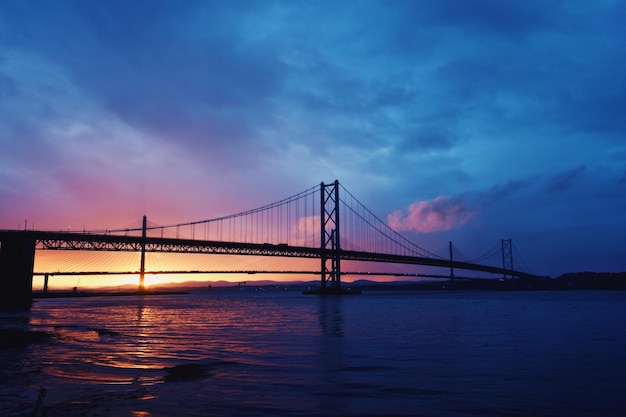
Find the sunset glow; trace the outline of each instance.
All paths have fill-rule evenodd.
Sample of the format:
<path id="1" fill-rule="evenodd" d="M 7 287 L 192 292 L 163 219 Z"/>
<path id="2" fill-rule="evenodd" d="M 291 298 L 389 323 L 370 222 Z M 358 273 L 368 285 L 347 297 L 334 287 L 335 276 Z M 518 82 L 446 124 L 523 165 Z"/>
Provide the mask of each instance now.
<path id="1" fill-rule="evenodd" d="M 449 1 L 341 3 L 316 7 L 300 2 L 158 2 L 158 7 L 147 7 L 142 1 L 95 5 L 67 2 L 7 1 L 0 5 L 0 229 L 79 231 L 139 228 L 144 214 L 154 227 L 219 218 L 267 205 L 337 178 L 366 208 L 422 248 L 444 256 L 450 240 L 471 259 L 509 237 L 535 273 L 550 275 L 583 270 L 621 271 L 626 257 L 621 230 L 626 229 L 626 165 L 624 161 L 624 54 L 616 53 L 625 38 L 626 7 L 620 2 L 509 2 L 482 1 L 468 8 L 463 2 Z M 234 223 L 244 241 L 263 236 L 272 244 L 309 245 L 319 237 L 319 200 L 311 199 L 286 208 L 283 217 L 299 210 L 299 220 L 280 230 L 269 226 L 258 233 Z M 216 240 L 228 230 L 193 224 L 183 230 L 165 230 L 166 236 Z M 136 268 L 135 257 L 123 255 L 107 267 Z M 68 266 L 40 253 L 36 270 L 49 260 L 52 270 Z M 83 257 L 75 265 L 91 270 L 99 258 Z M 131 278 L 110 276 L 97 282 L 116 284 Z M 235 269 L 240 260 L 224 262 Z M 156 254 L 150 265 L 161 267 Z"/>
<path id="2" fill-rule="evenodd" d="M 0 0 L 0 416 L 66 417 L 331 416 L 625 416 L 626 317 L 626 0 Z"/>

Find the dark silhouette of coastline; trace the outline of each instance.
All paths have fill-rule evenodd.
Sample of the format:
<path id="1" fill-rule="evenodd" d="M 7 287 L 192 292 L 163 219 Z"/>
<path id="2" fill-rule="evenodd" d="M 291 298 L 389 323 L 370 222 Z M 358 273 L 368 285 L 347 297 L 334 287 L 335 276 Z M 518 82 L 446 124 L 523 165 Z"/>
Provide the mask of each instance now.
<path id="1" fill-rule="evenodd" d="M 85 290 L 87 291 L 53 291 L 43 292 L 41 291 L 33 292 L 33 298 L 55 298 L 78 297 L 90 297 L 113 296 L 135 296 L 139 295 L 144 296 L 171 295 L 186 294 L 189 292 L 180 290 L 162 291 L 100 291 L 96 290 L 92 291 Z"/>
<path id="2" fill-rule="evenodd" d="M 367 280 L 359 280 L 344 284 L 352 292 L 358 294 L 362 291 L 401 290 L 534 290 L 626 290 L 626 272 L 615 273 L 599 272 L 580 272 L 576 273 L 567 273 L 555 278 L 544 276 L 537 276 L 518 278 L 497 279 L 481 278 L 446 280 L 434 280 L 411 282 L 402 281 L 386 282 L 379 282 Z M 293 283 L 282 283 L 278 283 L 255 285 L 249 282 L 249 285 L 209 286 L 208 290 L 212 292 L 243 291 L 280 291 L 293 290 L 314 293 L 319 286 L 319 282 Z"/>
<path id="3" fill-rule="evenodd" d="M 614 273 L 579 272 L 577 273 L 570 273 L 564 274 L 554 279 L 552 283 L 556 289 L 590 289 L 613 290 L 622 290 L 626 289 L 626 272 Z"/>
<path id="4" fill-rule="evenodd" d="M 444 280 L 378 282 L 369 280 L 359 280 L 349 283 L 344 283 L 345 293 L 359 294 L 363 291 L 407 290 L 411 291 L 422 290 L 496 290 L 500 291 L 541 290 L 626 290 L 626 272 L 615 273 L 601 272 L 579 272 L 563 274 L 555 278 L 545 276 L 499 279 L 480 278 Z M 318 281 L 298 282 L 279 282 L 263 281 L 258 283 L 251 282 L 228 285 L 209 285 L 199 282 L 193 282 L 163 285 L 162 289 L 158 289 L 140 292 L 134 291 L 95 290 L 73 291 L 51 291 L 47 292 L 37 291 L 33 292 L 33 298 L 88 297 L 115 296 L 150 296 L 187 294 L 197 292 L 209 292 L 214 293 L 252 291 L 262 292 L 293 291 L 316 294 L 320 286 Z"/>
<path id="5" fill-rule="evenodd" d="M 626 272 L 614 273 L 579 272 L 577 273 L 567 273 L 555 278 L 546 276 L 500 279 L 483 279 L 479 278 L 465 279 L 457 279 L 453 281 L 431 281 L 408 283 L 394 283 L 366 284 L 360 285 L 352 284 L 362 290 L 436 290 L 440 289 L 469 290 L 626 290 Z"/>

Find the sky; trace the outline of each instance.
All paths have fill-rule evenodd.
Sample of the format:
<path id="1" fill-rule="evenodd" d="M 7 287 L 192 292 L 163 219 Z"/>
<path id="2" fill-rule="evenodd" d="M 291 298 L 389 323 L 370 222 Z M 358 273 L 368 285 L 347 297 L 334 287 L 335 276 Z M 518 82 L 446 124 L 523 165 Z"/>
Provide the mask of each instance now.
<path id="1" fill-rule="evenodd" d="M 218 217 L 257 207 L 336 179 L 374 213 L 420 246 L 439 253 L 451 240 L 465 254 L 477 256 L 508 237 L 533 273 L 553 276 L 572 271 L 626 271 L 626 43 L 626 1 L 552 0 L 278 1 L 5 1 L 0 2 L 0 228 L 90 230 L 137 225 L 145 213 L 153 224 L 169 224 Z"/>

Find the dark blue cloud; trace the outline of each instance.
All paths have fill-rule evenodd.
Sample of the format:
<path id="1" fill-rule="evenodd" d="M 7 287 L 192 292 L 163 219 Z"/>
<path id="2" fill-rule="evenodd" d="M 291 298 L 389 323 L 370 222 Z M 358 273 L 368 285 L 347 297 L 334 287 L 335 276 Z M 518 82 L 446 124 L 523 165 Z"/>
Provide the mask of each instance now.
<path id="1" fill-rule="evenodd" d="M 480 0 L 469 2 L 454 0 L 445 0 L 431 3 L 425 15 L 425 19 L 434 19 L 435 23 L 465 30 L 473 34 L 492 36 L 511 36 L 524 35 L 553 26 L 555 22 L 549 14 L 558 12 L 558 2 L 553 2 L 549 5 L 542 2 L 503 2 L 496 0 Z M 415 9 L 420 9 L 417 4 Z"/>
<path id="2" fill-rule="evenodd" d="M 579 179 L 585 170 L 586 166 L 580 166 L 568 170 L 564 172 L 559 173 L 550 178 L 546 187 L 546 191 L 553 193 L 557 193 L 572 188 Z"/>

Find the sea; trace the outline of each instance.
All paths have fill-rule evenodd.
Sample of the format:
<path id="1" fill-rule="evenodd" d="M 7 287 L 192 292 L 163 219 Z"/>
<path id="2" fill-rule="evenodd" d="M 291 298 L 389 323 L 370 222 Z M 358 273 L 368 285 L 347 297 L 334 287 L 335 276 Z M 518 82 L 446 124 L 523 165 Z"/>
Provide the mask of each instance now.
<path id="1" fill-rule="evenodd" d="M 46 332 L 52 337 L 22 346 L 4 346 L 0 351 L 0 416 L 120 416 L 143 417 L 170 416 L 608 416 L 626 416 L 626 291 L 364 291 L 362 295 L 338 296 L 307 295 L 278 288 L 274 291 L 217 291 L 176 295 L 39 299 L 28 312 L 0 312 L 0 329 Z"/>

